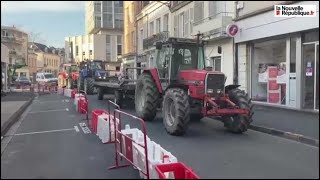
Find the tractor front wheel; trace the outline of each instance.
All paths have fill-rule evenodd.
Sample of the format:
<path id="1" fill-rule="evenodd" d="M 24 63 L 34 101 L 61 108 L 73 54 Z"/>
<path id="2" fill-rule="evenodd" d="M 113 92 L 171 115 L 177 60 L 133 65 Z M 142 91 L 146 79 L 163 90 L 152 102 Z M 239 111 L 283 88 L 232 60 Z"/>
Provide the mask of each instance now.
<path id="1" fill-rule="evenodd" d="M 245 95 L 244 91 L 242 91 L 239 89 L 233 89 L 228 92 L 228 93 L 230 100 L 236 104 L 239 108 L 242 108 L 249 109 L 249 115 L 241 115 L 227 116 L 223 116 L 222 119 L 223 123 L 224 121 L 224 126 L 230 131 L 234 133 L 241 133 L 246 132 L 249 126 L 252 121 L 252 114 L 253 116 L 252 109 L 252 105 L 247 95 Z"/>
<path id="2" fill-rule="evenodd" d="M 138 116 L 146 121 L 151 121 L 155 118 L 159 101 L 159 96 L 160 96 L 155 82 L 150 74 L 145 73 L 141 75 L 140 75 L 136 84 L 135 95 L 135 108 Z"/>
<path id="3" fill-rule="evenodd" d="M 163 99 L 162 113 L 163 115 L 163 122 L 166 130 L 169 134 L 178 136 L 182 135 L 186 132 L 188 125 L 189 120 L 190 122 L 190 109 L 189 105 L 188 96 L 184 90 L 177 88 L 173 88 L 168 90 L 167 90 Z"/>
<path id="4" fill-rule="evenodd" d="M 88 95 L 92 95 L 94 92 L 94 79 L 92 78 L 85 78 L 84 83 L 84 90 Z"/>

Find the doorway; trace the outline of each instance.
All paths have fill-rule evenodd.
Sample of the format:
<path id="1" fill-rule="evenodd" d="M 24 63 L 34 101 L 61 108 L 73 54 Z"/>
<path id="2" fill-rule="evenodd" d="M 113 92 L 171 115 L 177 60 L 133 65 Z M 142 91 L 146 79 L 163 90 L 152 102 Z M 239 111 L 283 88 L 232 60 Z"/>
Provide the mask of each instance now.
<path id="1" fill-rule="evenodd" d="M 307 43 L 303 45 L 303 73 L 304 79 L 303 102 L 303 108 L 308 109 L 319 110 L 319 42 L 314 42 L 316 43 Z"/>

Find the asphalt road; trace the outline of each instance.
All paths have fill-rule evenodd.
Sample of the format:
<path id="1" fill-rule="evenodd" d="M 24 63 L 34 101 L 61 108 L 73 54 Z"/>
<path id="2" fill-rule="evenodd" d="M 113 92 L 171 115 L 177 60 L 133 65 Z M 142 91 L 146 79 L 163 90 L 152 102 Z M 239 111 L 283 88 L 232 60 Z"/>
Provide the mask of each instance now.
<path id="1" fill-rule="evenodd" d="M 42 95 L 31 106 L 29 111 L 23 119 L 15 134 L 54 130 L 62 130 L 55 132 L 47 132 L 36 134 L 24 134 L 3 139 L 2 146 L 10 141 L 2 153 L 1 158 L 1 178 L 131 178 L 139 178 L 137 171 L 130 168 L 107 170 L 114 162 L 114 150 L 112 144 L 102 144 L 97 136 L 92 134 L 84 134 L 79 126 L 79 122 L 85 122 L 84 116 L 75 112 L 75 107 L 71 101 L 67 102 L 61 100 L 69 99 L 58 95 Z M 191 168 L 202 178 L 319 178 L 319 148 L 293 141 L 250 130 L 241 136 L 227 132 L 221 123 L 210 119 L 193 120 L 186 135 L 182 137 L 176 137 L 168 135 L 163 126 L 160 112 L 154 122 L 147 122 L 147 131 L 149 137 L 177 157 L 179 161 L 183 162 Z M 98 101 L 96 96 L 89 96 L 89 109 L 107 108 L 106 97 L 104 101 Z M 124 118 L 125 123 L 130 123 L 132 128 L 137 125 L 127 118 Z M 122 110 L 134 114 L 133 107 L 127 107 Z M 73 130 L 74 126 L 79 127 L 80 131 Z"/>

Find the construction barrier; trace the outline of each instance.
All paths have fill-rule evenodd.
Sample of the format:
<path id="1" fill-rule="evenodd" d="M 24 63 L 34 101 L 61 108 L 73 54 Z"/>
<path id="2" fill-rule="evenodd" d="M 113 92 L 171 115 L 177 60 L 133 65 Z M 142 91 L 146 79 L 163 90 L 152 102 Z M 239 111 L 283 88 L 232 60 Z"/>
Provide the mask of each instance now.
<path id="1" fill-rule="evenodd" d="M 69 89 L 65 88 L 64 91 L 64 96 L 71 97 L 72 89 Z"/>
<path id="2" fill-rule="evenodd" d="M 182 163 L 173 163 L 169 164 L 160 164 L 155 166 L 156 171 L 159 179 L 199 179 L 201 178 L 192 171 L 192 170 Z M 165 174 L 168 173 L 170 173 L 169 172 L 173 174 L 173 177 L 169 177 Z"/>
<path id="3" fill-rule="evenodd" d="M 60 88 L 59 86 L 57 93 L 60 95 L 64 95 L 65 88 Z"/>
<path id="4" fill-rule="evenodd" d="M 33 84 L 31 88 L 30 86 L 30 90 L 35 93 L 57 93 L 58 91 L 58 86 L 55 84 L 45 84 L 47 83 L 43 84 L 37 83 L 38 84 Z"/>
<path id="5" fill-rule="evenodd" d="M 75 88 L 71 91 L 71 98 L 75 98 L 75 94 L 79 91 Z"/>
<path id="6" fill-rule="evenodd" d="M 92 110 L 92 113 L 90 126 L 92 131 L 96 134 L 97 134 L 97 128 L 98 116 L 99 116 L 103 114 L 110 114 L 107 111 L 99 109 L 94 109 L 96 110 Z"/>
<path id="7" fill-rule="evenodd" d="M 145 171 L 140 168 L 133 163 L 133 159 L 132 144 L 136 144 L 142 148 L 144 152 L 145 156 L 145 167 L 149 167 L 148 155 L 147 150 L 148 150 L 146 130 L 145 121 L 140 118 L 134 116 L 125 112 L 118 110 L 120 109 L 115 109 L 114 112 L 114 117 L 118 117 L 119 121 L 119 125 L 120 126 L 116 127 L 116 123 L 114 123 L 115 135 L 115 144 L 114 142 L 115 148 L 115 165 L 109 168 L 110 169 L 115 169 L 125 167 L 132 165 L 136 168 L 144 175 L 148 178 L 150 177 L 149 172 L 149 168 L 145 168 L 147 169 Z M 138 143 L 138 141 L 137 140 L 132 138 L 132 136 L 125 134 L 121 131 L 121 117 L 124 115 L 138 121 L 141 125 L 143 135 L 142 139 L 143 143 Z M 131 164 L 119 165 L 119 156 L 125 159 Z M 126 143 L 125 147 L 125 151 L 124 152 L 122 146 L 122 142 Z"/>
<path id="8" fill-rule="evenodd" d="M 113 143 L 115 140 L 115 132 L 114 127 L 115 119 L 113 115 L 107 114 L 103 114 L 99 116 L 98 117 L 97 130 L 97 134 L 100 139 L 101 139 L 102 143 Z M 117 124 L 117 128 L 119 125 L 119 119 L 116 118 Z"/>

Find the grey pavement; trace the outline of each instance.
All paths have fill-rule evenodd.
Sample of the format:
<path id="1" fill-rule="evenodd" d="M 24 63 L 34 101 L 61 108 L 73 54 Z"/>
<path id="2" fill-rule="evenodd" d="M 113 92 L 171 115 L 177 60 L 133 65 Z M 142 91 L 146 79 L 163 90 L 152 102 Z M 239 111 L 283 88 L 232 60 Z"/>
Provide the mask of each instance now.
<path id="1" fill-rule="evenodd" d="M 250 130 L 242 135 L 228 133 L 220 122 L 205 118 L 200 121 L 192 121 L 186 135 L 182 137 L 177 137 L 167 134 L 162 124 L 161 113 L 153 122 L 146 122 L 148 135 L 151 139 L 166 149 L 191 168 L 202 178 L 319 178 L 319 148 L 294 141 Z M 58 132 L 13 136 L 9 143 L 6 137 L 2 142 L 8 144 L 1 157 L 1 178 L 108 178 L 127 178 L 131 179 L 138 178 L 137 171 L 130 168 L 107 170 L 114 162 L 114 148 L 112 144 L 102 144 L 97 136 L 93 134 L 84 134 L 80 128 L 80 132 L 69 130 Z M 33 102 L 25 116 L 21 121 L 16 133 L 25 133 L 39 131 L 45 131 L 57 129 L 67 129 L 76 126 L 81 122 L 85 122 L 84 116 L 75 112 L 75 108 L 72 101 L 67 102 L 63 101 L 66 97 L 55 95 L 43 95 Z M 89 96 L 89 109 L 107 108 L 106 100 L 98 101 L 96 96 Z M 124 122 L 130 124 L 132 128 L 138 125 L 124 116 Z M 134 114 L 132 107 L 127 107 L 122 110 Z M 70 111 L 61 110 L 66 108 Z"/>
<path id="2" fill-rule="evenodd" d="M 255 114 L 254 115 L 252 124 L 265 127 L 278 129 L 279 130 L 299 134 L 319 140 L 319 114 L 317 113 L 305 112 L 299 111 L 280 108 L 271 107 L 256 105 L 254 109 Z"/>
<path id="3" fill-rule="evenodd" d="M 31 102 L 32 99 L 34 95 L 33 93 L 19 93 L 11 92 L 6 95 L 7 96 L 2 96 L 1 99 L 1 135 L 5 134 L 8 129 L 19 117 Z"/>

